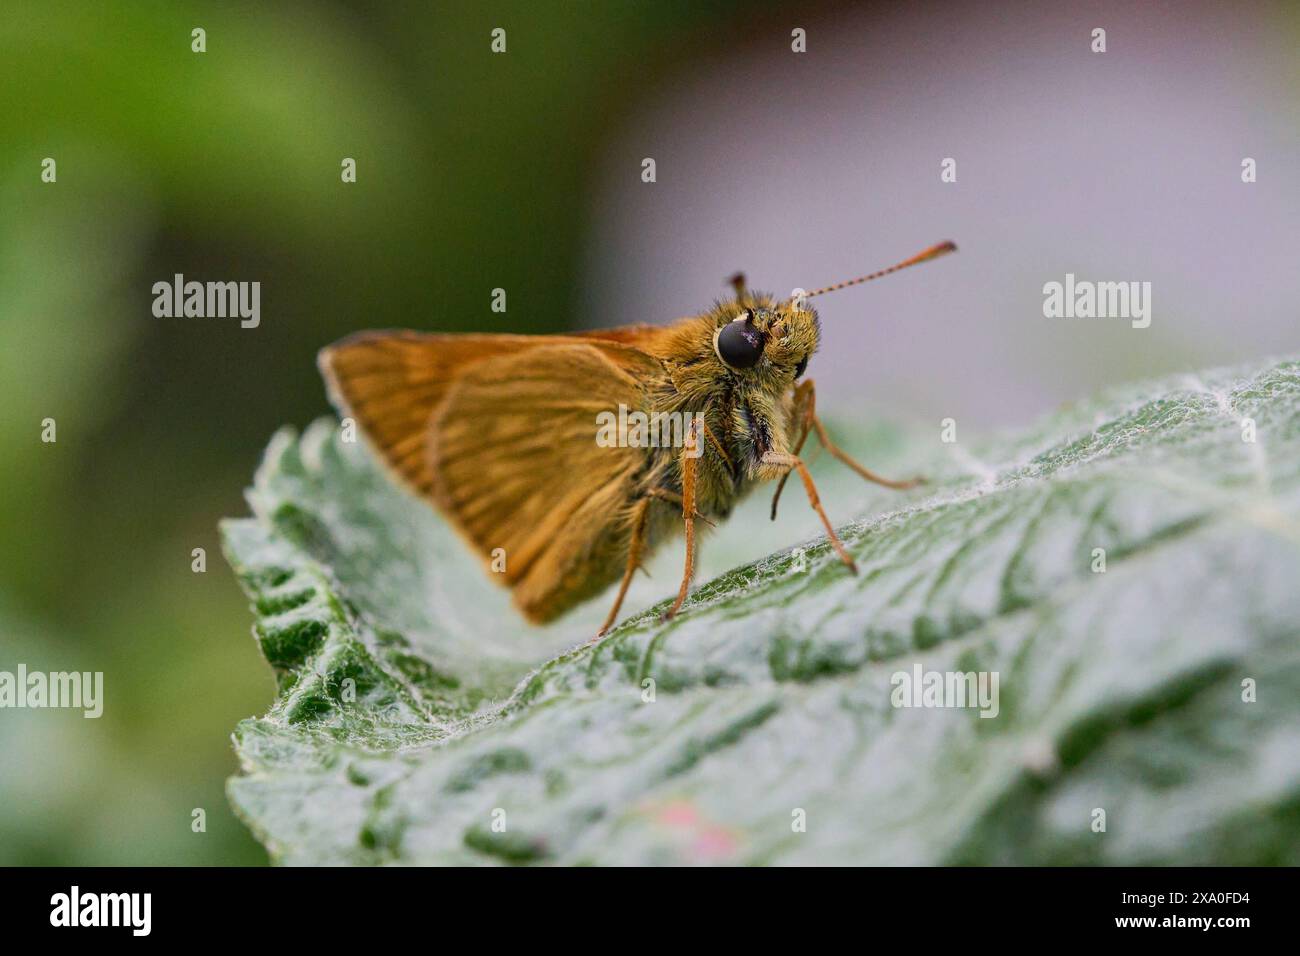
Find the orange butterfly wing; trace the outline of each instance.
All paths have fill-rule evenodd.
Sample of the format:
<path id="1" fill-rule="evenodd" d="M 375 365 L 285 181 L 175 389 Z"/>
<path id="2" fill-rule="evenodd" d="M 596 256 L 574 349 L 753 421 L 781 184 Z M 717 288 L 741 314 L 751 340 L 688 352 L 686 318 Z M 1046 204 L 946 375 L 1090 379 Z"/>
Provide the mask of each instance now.
<path id="1" fill-rule="evenodd" d="M 598 414 L 625 405 L 634 410 L 647 408 L 647 384 L 664 373 L 660 362 L 629 344 L 649 341 L 657 327 L 630 327 L 577 336 L 433 335 L 405 332 L 361 333 L 323 351 L 319 362 L 339 411 L 356 419 L 385 463 L 417 492 L 431 499 L 489 564 L 495 549 L 503 549 L 506 571 L 497 577 L 513 588 L 516 605 L 531 621 L 547 621 L 602 589 L 620 575 L 626 556 L 637 473 L 645 462 L 642 449 L 601 447 L 596 442 Z"/>
<path id="2" fill-rule="evenodd" d="M 386 465 L 417 494 L 428 496 L 433 488 L 424 447 L 428 420 L 456 377 L 471 364 L 496 356 L 522 352 L 550 344 L 593 338 L 636 345 L 663 330 L 653 326 L 629 326 L 569 336 L 422 333 L 405 330 L 360 331 L 320 351 L 317 362 L 326 383 L 331 401 L 341 414 L 356 419 Z"/>

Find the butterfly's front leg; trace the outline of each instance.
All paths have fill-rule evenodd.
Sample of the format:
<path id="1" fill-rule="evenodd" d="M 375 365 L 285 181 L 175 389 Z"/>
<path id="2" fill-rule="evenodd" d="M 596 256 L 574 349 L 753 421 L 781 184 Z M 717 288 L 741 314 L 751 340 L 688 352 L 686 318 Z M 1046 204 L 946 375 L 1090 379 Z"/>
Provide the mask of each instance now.
<path id="1" fill-rule="evenodd" d="M 813 380 L 809 379 L 795 387 L 791 420 L 800 432 L 792 453 L 797 456 L 801 450 L 810 431 L 815 431 L 822 446 L 834 457 L 852 469 L 866 480 L 897 490 L 907 490 L 924 483 L 925 479 L 919 476 L 908 480 L 893 480 L 885 478 L 863 466 L 842 450 L 831 440 L 815 409 L 815 390 Z M 771 518 L 776 519 L 777 504 L 789 473 L 788 471 L 779 481 L 772 503 Z"/>
<path id="2" fill-rule="evenodd" d="M 791 470 L 797 471 L 803 482 L 810 504 L 822 521 L 832 545 L 842 561 L 852 573 L 857 574 L 856 563 L 839 538 L 822 507 L 814 482 L 804 462 L 797 455 L 768 451 L 762 456 L 761 463 L 786 469 L 786 476 Z"/>

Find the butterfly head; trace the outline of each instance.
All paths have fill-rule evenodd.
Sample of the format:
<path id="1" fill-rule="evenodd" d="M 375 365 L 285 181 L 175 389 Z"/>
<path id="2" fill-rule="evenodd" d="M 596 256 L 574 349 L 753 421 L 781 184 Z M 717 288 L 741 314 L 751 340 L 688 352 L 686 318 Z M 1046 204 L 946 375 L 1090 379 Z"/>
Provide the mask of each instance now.
<path id="1" fill-rule="evenodd" d="M 798 297 L 780 303 L 769 301 L 765 297 L 737 304 L 737 308 L 714 333 L 714 351 L 725 366 L 738 373 L 753 372 L 761 375 L 797 379 L 805 372 L 809 359 L 819 343 L 819 323 L 816 312 Z"/>

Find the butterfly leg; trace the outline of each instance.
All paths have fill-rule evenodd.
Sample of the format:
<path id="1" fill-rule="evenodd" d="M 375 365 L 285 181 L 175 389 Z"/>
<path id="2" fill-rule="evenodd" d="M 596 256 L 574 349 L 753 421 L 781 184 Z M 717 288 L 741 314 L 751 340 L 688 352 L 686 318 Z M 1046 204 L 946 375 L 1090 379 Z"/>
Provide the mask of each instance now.
<path id="1" fill-rule="evenodd" d="M 831 455 L 867 480 L 892 489 L 907 490 L 925 483 L 925 479 L 919 476 L 908 480 L 894 480 L 888 479 L 866 468 L 838 447 L 831 439 L 815 411 L 815 391 L 812 379 L 808 380 L 795 388 L 793 420 L 798 423 L 800 435 L 792 453 L 798 455 L 811 429 L 816 432 L 820 443 Z M 773 500 L 771 516 L 775 520 L 777 503 L 789 473 L 779 481 Z"/>
<path id="2" fill-rule="evenodd" d="M 904 480 L 893 480 L 885 478 L 861 465 L 850 456 L 835 445 L 827 433 L 821 420 L 814 414 L 812 418 L 812 424 L 820 442 L 832 456 L 849 467 L 866 480 L 873 482 L 892 489 L 905 490 L 913 488 L 925 483 L 926 478 L 919 476 Z"/>
<path id="3" fill-rule="evenodd" d="M 798 457 L 813 425 L 815 402 L 814 382 L 809 378 L 795 387 L 793 399 L 793 412 L 792 419 L 799 431 L 798 438 L 793 448 L 792 454 Z M 779 480 L 772 501 L 770 517 L 775 520 L 777 513 L 777 505 L 790 473 L 788 470 Z"/>
<path id="4" fill-rule="evenodd" d="M 615 622 L 632 579 L 640 563 L 644 543 L 647 520 L 652 498 L 648 496 L 637 501 L 633 515 L 632 535 L 629 547 L 628 562 L 613 605 L 600 629 L 592 640 L 596 640 L 603 636 Z"/>
<path id="5" fill-rule="evenodd" d="M 637 503 L 633 515 L 633 532 L 629 548 L 628 563 L 613 606 L 593 641 L 603 636 L 614 624 L 635 572 L 640 566 L 650 505 L 657 498 L 685 508 L 685 496 L 664 488 L 650 488 Z M 697 511 L 693 511 L 693 518 L 713 527 L 713 523 Z M 693 578 L 693 562 L 690 563 L 691 573 Z M 698 542 L 694 547 L 698 555 Z"/>
<path id="6" fill-rule="evenodd" d="M 792 470 L 797 471 L 804 485 L 810 504 L 819 516 L 826 530 L 828 538 L 842 561 L 853 573 L 857 573 L 856 564 L 836 533 L 822 507 L 812 478 L 804 462 L 795 455 L 769 451 L 763 455 L 761 461 L 765 464 L 785 467 L 788 471 Z"/>
<path id="7" fill-rule="evenodd" d="M 695 534 L 694 523 L 697 516 L 695 501 L 698 457 L 701 449 L 700 419 L 696 419 L 691 426 L 682 458 L 682 507 L 686 544 L 686 558 L 683 576 L 677 597 L 664 616 L 665 621 L 674 617 L 682 605 L 689 591 L 694 572 L 695 558 Z"/>

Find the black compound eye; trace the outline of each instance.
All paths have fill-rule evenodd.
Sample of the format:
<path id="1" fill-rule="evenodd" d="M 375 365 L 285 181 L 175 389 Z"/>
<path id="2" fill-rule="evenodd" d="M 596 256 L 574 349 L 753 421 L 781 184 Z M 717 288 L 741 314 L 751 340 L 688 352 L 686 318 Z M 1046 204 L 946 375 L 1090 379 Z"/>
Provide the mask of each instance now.
<path id="1" fill-rule="evenodd" d="M 805 372 L 809 361 L 809 357 L 806 354 L 798 363 L 795 369 L 794 378 L 799 379 Z"/>
<path id="2" fill-rule="evenodd" d="M 763 354 L 765 341 L 764 334 L 752 326 L 752 316 L 747 311 L 745 315 L 729 323 L 720 330 L 716 343 L 716 349 L 719 356 L 728 366 L 738 369 L 750 368 L 757 364 Z"/>

